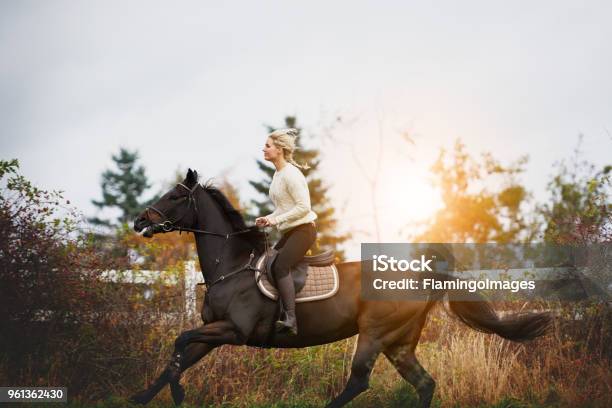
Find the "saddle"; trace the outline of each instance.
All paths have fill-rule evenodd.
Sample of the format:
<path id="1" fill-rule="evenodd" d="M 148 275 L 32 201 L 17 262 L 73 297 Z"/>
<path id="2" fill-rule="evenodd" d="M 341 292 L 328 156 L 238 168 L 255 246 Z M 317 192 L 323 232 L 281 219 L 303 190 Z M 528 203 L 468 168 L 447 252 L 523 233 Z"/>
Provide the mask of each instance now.
<path id="1" fill-rule="evenodd" d="M 334 252 L 330 250 L 314 256 L 304 256 L 302 260 L 290 270 L 294 283 L 296 294 L 296 302 L 302 302 L 323 299 L 334 295 L 337 291 L 339 287 L 339 282 L 337 269 L 333 263 L 334 259 Z M 270 248 L 265 254 L 261 255 L 256 264 L 257 270 L 255 274 L 255 278 L 259 289 L 266 296 L 274 300 L 278 299 L 278 293 L 275 286 L 276 284 L 272 269 L 272 266 L 278 255 L 278 250 Z"/>

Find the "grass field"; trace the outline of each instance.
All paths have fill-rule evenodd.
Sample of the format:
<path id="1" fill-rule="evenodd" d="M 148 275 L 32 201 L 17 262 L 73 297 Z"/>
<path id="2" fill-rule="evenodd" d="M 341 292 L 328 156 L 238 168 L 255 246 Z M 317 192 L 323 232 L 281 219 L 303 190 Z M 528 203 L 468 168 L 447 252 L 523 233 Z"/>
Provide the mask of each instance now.
<path id="1" fill-rule="evenodd" d="M 433 407 L 612 407 L 612 373 L 610 368 L 609 331 L 609 316 L 595 320 L 569 321 L 558 319 L 548 336 L 523 344 L 518 344 L 471 330 L 438 309 L 431 314 L 417 351 L 417 357 L 437 382 Z M 216 350 L 183 375 L 182 383 L 186 390 L 185 407 L 320 407 L 341 391 L 348 377 L 355 337 L 331 344 L 295 350 L 265 349 L 225 346 Z M 370 389 L 352 401 L 351 407 L 416 407 L 417 400 L 414 392 L 382 355 L 377 361 L 370 380 Z M 154 369 L 134 375 L 120 383 L 116 381 L 90 386 L 90 390 L 97 390 L 99 397 L 91 398 L 84 390 L 69 402 L 69 407 L 122 407 L 128 405 L 125 398 L 149 383 L 161 372 L 171 351 L 171 342 L 165 340 Z M 167 387 L 147 406 L 156 407 L 173 407 Z"/>

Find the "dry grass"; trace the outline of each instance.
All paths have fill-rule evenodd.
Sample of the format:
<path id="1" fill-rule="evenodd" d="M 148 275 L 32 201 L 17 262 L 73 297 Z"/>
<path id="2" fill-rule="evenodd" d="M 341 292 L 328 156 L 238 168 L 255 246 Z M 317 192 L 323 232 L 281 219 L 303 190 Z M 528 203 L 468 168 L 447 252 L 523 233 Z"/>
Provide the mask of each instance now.
<path id="1" fill-rule="evenodd" d="M 560 319 L 550 334 L 543 338 L 523 344 L 512 343 L 495 336 L 474 331 L 436 309 L 430 317 L 417 351 L 419 360 L 437 382 L 434 405 L 440 407 L 472 406 L 495 407 L 576 407 L 581 406 L 612 407 L 612 376 L 610 368 L 610 316 L 577 322 Z M 182 381 L 187 391 L 186 406 L 249 407 L 301 407 L 322 406 L 341 391 L 348 377 L 355 337 L 328 345 L 294 350 L 265 349 L 225 346 L 217 349 L 185 374 Z M 172 350 L 172 342 L 181 326 L 169 322 L 153 327 L 145 338 L 139 337 L 139 350 L 149 350 L 147 364 L 138 363 L 143 369 L 136 375 L 130 361 L 126 360 L 125 376 L 113 374 L 114 382 L 102 381 L 108 393 L 121 397 L 108 400 L 99 400 L 99 392 L 95 393 L 101 407 L 125 405 L 125 397 L 151 381 L 162 371 Z M 386 359 L 381 355 L 373 371 L 370 390 L 353 401 L 352 407 L 384 406 L 388 407 L 413 406 L 417 400 L 412 388 L 405 383 Z M 72 395 L 75 406 L 89 406 L 92 401 L 91 389 L 98 390 L 102 384 L 92 384 L 79 395 Z M 173 406 L 167 387 L 154 401 L 152 407 Z M 48 377 L 58 384 L 64 384 L 60 372 L 50 372 Z M 121 370 L 120 366 L 114 365 L 112 370 Z M 0 379 L 6 378 L 0 369 Z M 127 339 L 135 342 L 138 337 Z"/>
<path id="2" fill-rule="evenodd" d="M 433 316 L 424 337 L 436 339 L 422 342 L 417 349 L 417 356 L 436 381 L 435 405 L 443 407 L 466 406 L 582 406 L 605 407 L 612 406 L 612 378 L 609 355 L 605 349 L 606 341 L 597 343 L 597 349 L 581 340 L 581 333 L 577 338 L 568 334 L 568 325 L 556 324 L 551 333 L 544 338 L 523 344 L 512 343 L 495 336 L 476 332 L 438 311 Z M 263 406 L 320 406 L 341 391 L 348 377 L 355 337 L 329 345 L 295 350 L 266 350 L 243 347 L 221 347 L 184 375 L 183 381 L 188 391 L 187 402 L 199 407 L 203 404 L 238 407 Z M 411 387 L 407 386 L 388 361 L 381 355 L 373 371 L 370 390 L 359 397 L 353 403 L 353 407 L 388 406 L 410 406 L 416 399 Z M 168 391 L 163 392 L 160 403 L 171 403 Z"/>

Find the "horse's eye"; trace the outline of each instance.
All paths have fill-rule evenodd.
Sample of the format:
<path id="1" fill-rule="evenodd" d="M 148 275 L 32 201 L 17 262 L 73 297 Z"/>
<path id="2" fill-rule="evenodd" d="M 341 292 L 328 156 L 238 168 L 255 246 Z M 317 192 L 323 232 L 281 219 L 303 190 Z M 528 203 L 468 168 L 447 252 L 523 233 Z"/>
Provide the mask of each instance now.
<path id="1" fill-rule="evenodd" d="M 171 196 L 170 195 L 169 200 L 174 201 L 175 201 L 181 198 L 180 196 Z"/>

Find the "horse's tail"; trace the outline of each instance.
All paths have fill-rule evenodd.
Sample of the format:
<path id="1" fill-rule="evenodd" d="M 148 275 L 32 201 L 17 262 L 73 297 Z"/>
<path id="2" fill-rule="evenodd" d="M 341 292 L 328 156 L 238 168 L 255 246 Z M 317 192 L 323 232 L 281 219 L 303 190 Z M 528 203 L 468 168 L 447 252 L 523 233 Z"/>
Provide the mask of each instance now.
<path id="1" fill-rule="evenodd" d="M 520 342 L 530 340 L 543 335 L 547 332 L 551 325 L 552 320 L 550 314 L 545 312 L 537 313 L 517 313 L 503 317 L 499 317 L 489 302 L 478 293 L 469 293 L 469 300 L 465 301 L 449 300 L 450 309 L 461 321 L 473 329 L 487 333 L 494 333 L 509 340 Z"/>

